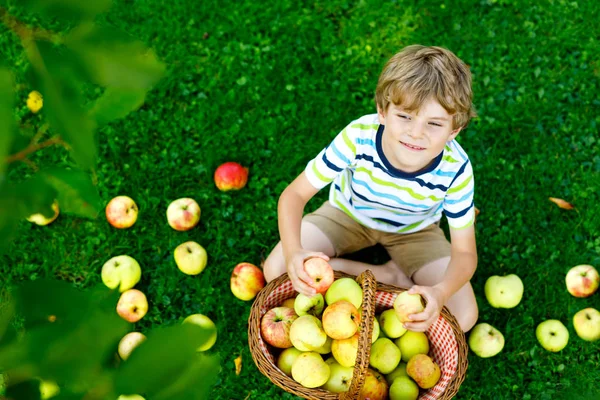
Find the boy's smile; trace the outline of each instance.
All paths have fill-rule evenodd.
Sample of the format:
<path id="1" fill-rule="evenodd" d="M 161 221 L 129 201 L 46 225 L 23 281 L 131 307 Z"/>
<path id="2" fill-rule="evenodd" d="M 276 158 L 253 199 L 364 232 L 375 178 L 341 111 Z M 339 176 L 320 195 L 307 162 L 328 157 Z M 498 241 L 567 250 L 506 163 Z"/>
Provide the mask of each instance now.
<path id="1" fill-rule="evenodd" d="M 383 112 L 378 106 L 378 112 L 380 123 L 385 126 L 382 138 L 382 148 L 385 156 L 394 167 L 408 173 L 416 172 L 428 166 L 444 149 L 447 142 L 453 140 L 462 128 L 452 129 L 452 117 L 434 98 L 424 102 L 419 110 L 409 112 L 391 102 L 387 111 Z"/>

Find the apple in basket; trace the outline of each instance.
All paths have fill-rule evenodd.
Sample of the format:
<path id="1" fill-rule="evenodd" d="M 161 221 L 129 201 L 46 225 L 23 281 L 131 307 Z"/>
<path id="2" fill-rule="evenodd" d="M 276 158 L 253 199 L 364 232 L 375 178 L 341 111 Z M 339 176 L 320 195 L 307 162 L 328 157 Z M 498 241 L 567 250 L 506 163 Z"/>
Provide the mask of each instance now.
<path id="1" fill-rule="evenodd" d="M 287 348 L 292 347 L 292 343 L 290 340 L 290 330 L 292 323 L 299 317 L 293 309 L 284 307 L 275 307 L 263 315 L 261 322 L 261 333 L 264 340 L 271 345 L 278 348 Z"/>
<path id="2" fill-rule="evenodd" d="M 321 355 L 315 352 L 306 352 L 299 355 L 293 363 L 292 368 L 292 378 L 301 385 L 308 388 L 315 388 L 323 385 L 328 381 L 330 374 L 330 366 L 323 360 Z"/>
<path id="3" fill-rule="evenodd" d="M 365 380 L 362 388 L 359 393 L 359 400 L 384 400 L 388 398 L 388 391 L 389 387 L 385 378 L 382 374 L 370 368 L 368 368 L 365 375 Z"/>
<path id="4" fill-rule="evenodd" d="M 400 362 L 396 369 L 390 373 L 386 375 L 385 375 L 387 382 L 391 385 L 394 381 L 397 378 L 403 376 L 408 376 L 406 370 L 406 366 L 408 365 L 404 362 Z"/>
<path id="5" fill-rule="evenodd" d="M 290 329 L 290 339 L 294 347 L 301 351 L 308 352 L 312 351 L 326 344 L 327 336 L 323 330 L 321 321 L 317 318 L 311 315 L 303 315 L 294 320 Z"/>
<path id="6" fill-rule="evenodd" d="M 419 393 L 419 387 L 412 379 L 407 376 L 401 376 L 393 380 L 389 390 L 390 398 L 392 400 L 414 400 L 418 399 Z"/>
<path id="7" fill-rule="evenodd" d="M 294 310 L 298 316 L 311 315 L 317 317 L 321 316 L 325 305 L 323 296 L 319 293 L 310 297 L 303 294 L 299 293 L 296 298 L 294 302 Z"/>
<path id="8" fill-rule="evenodd" d="M 340 300 L 346 300 L 353 304 L 358 309 L 361 307 L 363 299 L 363 292 L 361 286 L 353 279 L 345 277 L 334 281 L 326 292 L 325 297 L 326 304 L 332 304 Z"/>
<path id="9" fill-rule="evenodd" d="M 407 362 L 416 354 L 428 354 L 430 348 L 429 341 L 425 333 L 421 332 L 407 331 L 404 335 L 399 338 L 395 340 L 395 343 L 400 350 L 402 355 L 401 357 L 402 361 Z"/>
<path id="10" fill-rule="evenodd" d="M 334 273 L 332 267 L 322 258 L 315 257 L 309 259 L 304 262 L 304 269 L 307 274 L 313 281 L 308 284 L 315 289 L 317 293 L 325 293 L 334 281 Z"/>
<path id="11" fill-rule="evenodd" d="M 418 386 L 424 389 L 432 388 L 440 380 L 441 372 L 439 367 L 428 355 L 422 354 L 417 354 L 411 358 L 407 364 L 407 374 L 416 382 Z"/>
<path id="12" fill-rule="evenodd" d="M 407 332 L 407 330 L 399 319 L 394 309 L 387 309 L 380 314 L 380 322 L 381 328 L 387 337 L 393 339 L 399 338 Z"/>
<path id="13" fill-rule="evenodd" d="M 355 306 L 351 303 L 345 300 L 342 300 L 329 305 L 325 310 L 322 317 L 323 328 L 327 335 L 333 339 L 346 339 L 354 335 L 358 330 L 361 320 L 359 313 Z"/>
<path id="14" fill-rule="evenodd" d="M 338 363 L 343 366 L 348 367 L 353 367 L 355 364 L 358 351 L 359 335 L 358 333 L 353 336 L 347 339 L 337 339 L 332 341 L 332 346 L 331 351 L 333 356 Z"/>
<path id="15" fill-rule="evenodd" d="M 281 352 L 277 359 L 277 367 L 283 372 L 287 375 L 291 377 L 291 372 L 293 363 L 295 360 L 302 352 L 294 347 L 291 347 L 286 349 Z"/>
<path id="16" fill-rule="evenodd" d="M 354 367 L 345 367 L 341 365 L 334 360 L 329 359 L 325 362 L 330 366 L 330 376 L 327 382 L 323 385 L 323 389 L 327 390 L 334 393 L 338 393 L 347 392 L 350 388 L 353 375 Z"/>
<path id="17" fill-rule="evenodd" d="M 409 294 L 408 291 L 402 291 L 396 298 L 394 302 L 393 307 L 396 313 L 399 320 L 404 323 L 410 321 L 408 317 L 409 315 L 419 313 L 423 311 L 424 309 L 421 296 L 418 294 Z"/>
<path id="18" fill-rule="evenodd" d="M 401 353 L 397 346 L 388 338 L 381 338 L 372 344 L 370 356 L 370 365 L 383 374 L 389 374 L 399 365 L 401 358 Z"/>

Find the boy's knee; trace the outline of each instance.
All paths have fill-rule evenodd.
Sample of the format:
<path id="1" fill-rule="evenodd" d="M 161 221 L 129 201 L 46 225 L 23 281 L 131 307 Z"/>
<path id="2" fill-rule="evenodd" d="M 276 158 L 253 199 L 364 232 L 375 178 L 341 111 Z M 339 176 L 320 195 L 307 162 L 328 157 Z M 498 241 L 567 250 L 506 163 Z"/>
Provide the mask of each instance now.
<path id="1" fill-rule="evenodd" d="M 267 282 L 271 281 L 282 275 L 286 270 L 284 258 L 277 253 L 275 248 L 267 258 L 263 266 L 263 270 L 264 276 Z"/>
<path id="2" fill-rule="evenodd" d="M 465 312 L 458 315 L 456 317 L 460 327 L 465 333 L 471 330 L 477 322 L 479 313 L 478 312 L 478 308 L 476 302 L 469 307 L 465 311 Z"/>

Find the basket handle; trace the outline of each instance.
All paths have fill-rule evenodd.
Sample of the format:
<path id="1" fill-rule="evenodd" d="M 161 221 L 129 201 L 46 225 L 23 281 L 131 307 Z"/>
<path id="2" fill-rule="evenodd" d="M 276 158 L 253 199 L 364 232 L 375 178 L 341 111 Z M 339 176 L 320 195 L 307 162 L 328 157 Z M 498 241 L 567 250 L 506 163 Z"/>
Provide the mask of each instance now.
<path id="1" fill-rule="evenodd" d="M 354 368 L 352 380 L 349 390 L 340 394 L 340 400 L 355 400 L 359 398 L 359 394 L 364 382 L 366 374 L 370 361 L 370 353 L 372 341 L 373 320 L 375 313 L 375 299 L 377 286 L 377 282 L 371 270 L 365 270 L 355 280 L 361 285 L 363 292 L 363 297 L 360 328 L 357 356 Z"/>

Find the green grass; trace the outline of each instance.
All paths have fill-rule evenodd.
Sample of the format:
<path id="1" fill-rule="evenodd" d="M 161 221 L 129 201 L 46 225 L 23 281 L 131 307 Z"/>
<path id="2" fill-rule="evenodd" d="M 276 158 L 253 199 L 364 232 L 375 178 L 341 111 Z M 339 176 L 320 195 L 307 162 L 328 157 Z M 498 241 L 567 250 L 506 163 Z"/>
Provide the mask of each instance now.
<path id="1" fill-rule="evenodd" d="M 104 201 L 123 193 L 136 199 L 141 211 L 137 224 L 129 230 L 112 229 L 102 215 L 94 221 L 64 215 L 45 229 L 23 222 L 9 253 L 0 259 L 2 285 L 48 276 L 64 279 L 81 288 L 100 282 L 100 266 L 111 256 L 128 253 L 139 261 L 144 271 L 139 287 L 149 296 L 150 313 L 135 326 L 139 331 L 176 323 L 191 313 L 205 313 L 217 323 L 219 338 L 213 350 L 221 353 L 222 371 L 211 399 L 250 399 L 295 398 L 273 385 L 253 364 L 247 342 L 247 320 L 252 303 L 237 300 L 229 290 L 229 276 L 235 264 L 245 261 L 259 265 L 278 240 L 276 205 L 280 192 L 350 120 L 375 111 L 373 96 L 378 75 L 386 59 L 403 46 L 416 43 L 448 47 L 472 67 L 477 118 L 458 138 L 472 159 L 475 170 L 479 267 L 472 281 L 480 309 L 480 321 L 490 323 L 504 333 L 507 343 L 502 353 L 492 359 L 479 359 L 470 352 L 467 376 L 456 399 L 570 399 L 599 398 L 600 345 L 579 340 L 571 323 L 574 312 L 589 306 L 600 308 L 599 295 L 580 300 L 568 295 L 563 281 L 569 267 L 585 263 L 600 267 L 600 142 L 598 138 L 600 77 L 600 30 L 596 21 L 600 6 L 596 2 L 491 0 L 446 2 L 430 1 L 374 1 L 261 2 L 152 0 L 117 2 L 103 19 L 151 45 L 170 72 L 151 93 L 141 110 L 99 131 L 98 189 Z M 488 276 L 502 274 L 517 273 L 526 285 L 524 299 L 514 310 L 491 309 L 482 289 Z M 196 199 L 203 209 L 200 225 L 188 233 L 176 232 L 166 224 L 165 211 L 170 201 L 187 195 Z M 171 251 L 185 240 L 196 240 L 208 250 L 209 266 L 199 277 L 186 277 L 176 269 Z M 248 186 L 240 192 L 220 193 L 213 184 L 212 173 L 220 163 L 233 160 L 251 168 Z M 572 335 L 568 346 L 557 355 L 543 350 L 535 339 L 535 326 L 547 318 L 560 319 Z M 0 51 L 9 65 L 24 65 L 15 39 L 0 27 Z M 45 149 L 31 158 L 41 165 L 72 163 L 64 149 Z M 551 195 L 574 203 L 577 211 L 563 211 L 547 200 Z M 23 163 L 10 170 L 10 179 L 17 181 L 32 173 Z M 327 197 L 324 190 L 307 207 L 312 211 Z M 242 374 L 236 377 L 233 359 L 242 354 Z M 23 116 L 29 86 L 18 93 Z"/>

